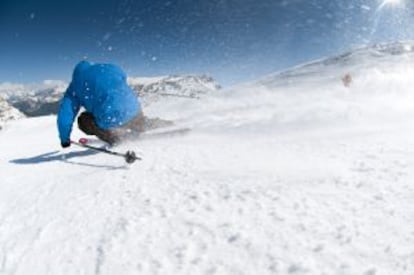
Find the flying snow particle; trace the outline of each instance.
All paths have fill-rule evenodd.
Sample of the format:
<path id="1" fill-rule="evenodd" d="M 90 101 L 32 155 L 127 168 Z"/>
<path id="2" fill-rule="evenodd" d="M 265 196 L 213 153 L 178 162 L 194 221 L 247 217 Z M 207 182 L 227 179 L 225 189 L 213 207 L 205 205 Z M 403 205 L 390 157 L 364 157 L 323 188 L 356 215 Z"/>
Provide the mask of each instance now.
<path id="1" fill-rule="evenodd" d="M 113 34 L 109 32 L 107 33 L 103 36 L 102 40 L 105 41 L 109 40 L 109 39 L 112 35 Z"/>
<path id="2" fill-rule="evenodd" d="M 159 59 L 155 56 L 154 56 L 150 59 L 154 62 L 158 60 Z"/>
<path id="3" fill-rule="evenodd" d="M 383 3 L 383 5 L 398 5 L 402 3 L 402 1 L 400 0 L 384 0 Z"/>
<path id="4" fill-rule="evenodd" d="M 114 50 L 113 49 L 113 47 L 112 46 L 108 46 L 107 50 L 110 51 Z"/>
<path id="5" fill-rule="evenodd" d="M 377 10 L 379 11 L 386 7 L 394 7 L 401 6 L 405 3 L 404 2 L 403 0 L 383 0 L 382 4 L 379 6 Z"/>
<path id="6" fill-rule="evenodd" d="M 413 49 L 413 47 L 409 45 L 404 45 L 404 51 L 409 52 L 411 52 Z"/>
<path id="7" fill-rule="evenodd" d="M 370 11 L 371 9 L 372 8 L 366 5 L 361 5 L 361 9 L 363 10 Z"/>
<path id="8" fill-rule="evenodd" d="M 126 18 L 121 18 L 117 20 L 116 24 L 119 25 L 125 22 Z"/>
<path id="9" fill-rule="evenodd" d="M 287 0 L 283 1 L 279 4 L 283 7 L 285 7 L 289 5 L 289 1 L 285 1 Z"/>
<path id="10" fill-rule="evenodd" d="M 35 17 L 35 13 L 31 13 L 29 17 L 32 21 Z"/>

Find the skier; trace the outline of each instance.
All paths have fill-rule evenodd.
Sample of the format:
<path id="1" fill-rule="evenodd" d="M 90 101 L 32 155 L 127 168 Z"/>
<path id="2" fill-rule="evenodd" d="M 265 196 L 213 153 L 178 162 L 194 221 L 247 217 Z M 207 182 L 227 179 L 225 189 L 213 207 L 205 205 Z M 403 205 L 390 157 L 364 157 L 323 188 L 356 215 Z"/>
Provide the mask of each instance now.
<path id="1" fill-rule="evenodd" d="M 72 80 L 65 93 L 60 105 L 57 120 L 60 141 L 63 148 L 71 146 L 70 137 L 73 123 L 81 107 L 85 107 L 85 111 L 77 119 L 79 129 L 88 135 L 95 135 L 100 139 L 112 145 L 129 136 L 137 135 L 144 130 L 145 121 L 139 100 L 137 96 L 128 85 L 126 81 L 126 74 L 118 66 L 110 64 L 93 64 L 86 61 L 82 61 L 76 65 L 73 73 Z"/>
<path id="2" fill-rule="evenodd" d="M 352 77 L 350 73 L 348 73 L 344 75 L 341 80 L 342 80 L 343 85 L 346 87 L 350 87 L 351 84 L 353 80 L 352 81 Z"/>

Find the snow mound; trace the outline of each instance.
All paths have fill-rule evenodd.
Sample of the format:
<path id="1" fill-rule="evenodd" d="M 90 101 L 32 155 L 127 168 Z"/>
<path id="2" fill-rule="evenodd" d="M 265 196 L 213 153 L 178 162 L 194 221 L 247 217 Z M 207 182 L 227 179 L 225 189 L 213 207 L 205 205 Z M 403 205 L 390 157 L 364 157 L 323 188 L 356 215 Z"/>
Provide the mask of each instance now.
<path id="1" fill-rule="evenodd" d="M 210 104 L 214 105 L 214 114 L 209 119 L 215 119 L 226 117 L 228 125 L 249 126 L 254 128 L 258 125 L 267 125 L 267 128 L 282 130 L 287 128 L 302 129 L 336 125 L 340 126 L 358 123 L 380 123 L 408 118 L 414 115 L 414 94 L 411 89 L 414 85 L 414 42 L 397 43 L 377 45 L 361 48 L 348 53 L 302 65 L 286 71 L 273 74 L 254 82 L 234 87 L 218 95 L 216 99 L 210 98 Z M 191 116 L 198 117 L 210 107 L 201 105 Z M 342 78 L 348 74 L 351 79 L 349 85 L 345 86 Z M 200 125 L 210 125 L 209 121 L 199 121 Z M 245 116 L 251 112 L 254 116 Z"/>
<path id="2" fill-rule="evenodd" d="M 6 100 L 1 97 L 0 98 L 0 129 L 2 128 L 6 121 L 18 119 L 24 117 L 24 115 L 18 110 L 10 105 Z"/>
<path id="3" fill-rule="evenodd" d="M 183 75 L 181 76 L 171 76 L 148 78 L 129 78 L 128 81 L 130 85 L 139 95 L 144 105 L 149 105 L 162 99 L 173 97 L 177 97 L 197 99 L 211 92 L 219 90 L 221 87 L 213 78 L 208 76 Z"/>

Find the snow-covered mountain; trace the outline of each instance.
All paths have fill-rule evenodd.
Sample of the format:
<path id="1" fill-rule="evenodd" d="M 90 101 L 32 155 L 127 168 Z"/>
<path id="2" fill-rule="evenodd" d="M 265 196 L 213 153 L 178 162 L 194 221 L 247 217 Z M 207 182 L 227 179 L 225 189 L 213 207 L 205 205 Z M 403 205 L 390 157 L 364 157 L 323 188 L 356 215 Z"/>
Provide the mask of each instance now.
<path id="1" fill-rule="evenodd" d="M 347 73 L 356 74 L 371 74 L 380 69 L 386 69 L 390 65 L 392 70 L 395 67 L 401 67 L 401 63 L 408 64 L 414 62 L 414 41 L 404 41 L 385 44 L 378 44 L 367 46 L 362 46 L 336 56 L 324 58 L 304 64 L 299 65 L 290 69 L 274 73 L 263 78 L 257 83 L 268 86 L 282 86 L 291 84 L 296 85 L 305 82 L 335 81 L 341 78 Z"/>
<path id="2" fill-rule="evenodd" d="M 2 126 L 6 121 L 19 119 L 24 117 L 24 115 L 19 111 L 15 108 L 10 105 L 6 100 L 1 97 L 0 98 L 0 129 L 2 129 Z"/>
<path id="3" fill-rule="evenodd" d="M 145 110 L 148 114 L 176 121 L 175 129 L 190 128 L 185 134 L 144 133 L 139 139 L 121 144 L 111 149 L 119 151 L 136 150 L 143 160 L 127 167 L 121 158 L 75 147 L 60 150 L 54 116 L 28 118 L 11 122 L 0 134 L 0 170 L 2 174 L 0 188 L 0 274 L 224 274 L 228 275 L 269 274 L 414 275 L 414 233 L 413 229 L 414 165 L 414 71 L 411 51 L 397 49 L 412 47 L 412 42 L 362 48 L 342 57 L 330 58 L 296 68 L 285 74 L 277 73 L 254 82 L 201 96 L 199 100 L 188 97 L 168 96 L 147 106 Z M 353 80 L 346 87 L 341 79 L 346 72 Z M 71 138 L 76 139 L 85 136 L 75 128 Z M 371 54 L 379 46 L 381 54 Z"/>
<path id="4" fill-rule="evenodd" d="M 16 84 L 6 83 L 0 84 L 0 96 L 7 100 L 7 102 L 27 116 L 38 116 L 56 114 L 61 97 L 67 86 L 67 83 L 63 81 L 47 80 L 42 83 L 36 84 Z"/>
<path id="5" fill-rule="evenodd" d="M 178 97 L 199 99 L 207 94 L 221 89 L 221 87 L 212 77 L 203 75 L 202 76 L 184 75 L 178 75 L 176 76 L 171 76 L 148 78 L 132 77 L 127 80 L 129 84 L 138 94 L 142 100 L 144 105 L 148 105 L 164 98 L 173 97 Z"/>
<path id="6" fill-rule="evenodd" d="M 403 115 L 407 117 L 414 114 L 414 94 L 411 87 L 414 87 L 414 42 L 409 41 L 363 47 L 340 55 L 319 60 L 298 66 L 289 70 L 272 74 L 250 83 L 231 88 L 230 95 L 238 94 L 247 100 L 244 102 L 238 101 L 238 110 L 246 110 L 246 108 L 256 108 L 258 102 L 262 102 L 262 106 L 259 111 L 267 114 L 266 119 L 258 118 L 263 124 L 266 120 L 271 126 L 277 124 L 279 129 L 286 127 L 313 127 L 317 124 L 328 124 L 343 125 L 337 123 L 360 123 L 366 121 L 380 122 L 394 119 Z M 347 74 L 351 79 L 347 88 L 344 84 L 343 79 Z"/>
<path id="7" fill-rule="evenodd" d="M 145 106 L 168 97 L 185 97 L 198 99 L 208 93 L 220 89 L 220 86 L 211 77 L 203 76 L 183 75 L 185 76 L 171 76 L 147 78 L 137 77 L 129 78 L 128 82 L 141 98 L 144 105 Z M 5 83 L 0 84 L 0 95 L 11 105 L 29 117 L 56 114 L 59 107 L 59 103 L 68 84 L 63 81 L 53 81 L 49 80 L 39 84 L 27 84 L 29 85 Z"/>

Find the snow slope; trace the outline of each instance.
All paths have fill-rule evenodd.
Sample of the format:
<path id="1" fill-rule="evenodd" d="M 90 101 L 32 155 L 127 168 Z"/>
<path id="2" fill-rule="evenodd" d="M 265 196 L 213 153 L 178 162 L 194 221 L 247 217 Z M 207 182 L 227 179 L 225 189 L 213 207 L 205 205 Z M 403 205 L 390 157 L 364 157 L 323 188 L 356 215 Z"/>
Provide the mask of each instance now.
<path id="1" fill-rule="evenodd" d="M 120 159 L 73 147 L 60 151 L 55 126 L 55 117 L 28 118 L 11 123 L 0 134 L 0 168 L 2 172 L 0 187 L 0 274 L 359 274 L 363 275 L 414 274 L 414 168 L 414 104 L 411 53 L 401 53 L 399 61 L 396 56 L 369 69 L 351 71 L 355 81 L 346 89 L 335 75 L 341 75 L 339 66 L 331 68 L 332 77 L 304 76 L 301 83 L 276 85 L 276 78 L 271 86 L 263 84 L 263 80 L 225 91 L 216 92 L 197 101 L 184 98 L 150 104 L 145 111 L 148 115 L 174 119 L 178 127 L 190 127 L 193 131 L 182 135 L 145 135 L 139 140 L 119 145 L 116 150 L 136 149 L 144 160 L 128 167 Z M 375 56 L 360 61 L 375 64 Z M 83 135 L 76 130 L 72 137 L 78 138 Z"/>

